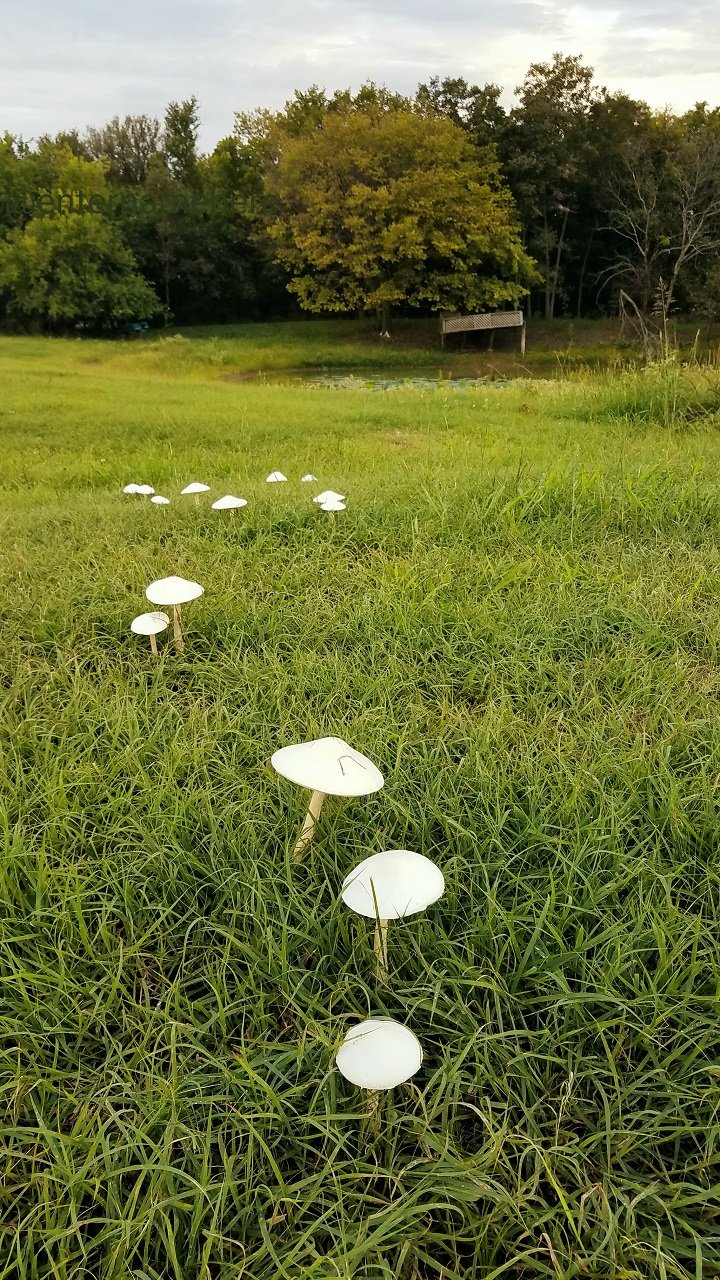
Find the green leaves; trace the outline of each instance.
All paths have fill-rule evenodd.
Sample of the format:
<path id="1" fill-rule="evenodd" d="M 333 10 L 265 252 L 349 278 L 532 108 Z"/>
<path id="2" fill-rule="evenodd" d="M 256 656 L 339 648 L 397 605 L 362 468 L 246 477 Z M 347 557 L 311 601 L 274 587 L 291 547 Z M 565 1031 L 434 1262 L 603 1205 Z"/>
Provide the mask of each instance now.
<path id="1" fill-rule="evenodd" d="M 512 200 L 501 184 L 497 163 L 491 153 L 477 150 L 457 125 L 441 117 L 428 117 L 394 106 L 385 110 L 334 110 L 310 131 L 294 135 L 276 123 L 274 160 L 267 172 L 267 184 L 279 203 L 279 214 L 269 229 L 279 260 L 292 273 L 290 287 L 308 310 L 344 310 L 401 304 L 452 309 L 517 302 L 534 276 L 532 263 L 522 249 L 515 224 Z"/>

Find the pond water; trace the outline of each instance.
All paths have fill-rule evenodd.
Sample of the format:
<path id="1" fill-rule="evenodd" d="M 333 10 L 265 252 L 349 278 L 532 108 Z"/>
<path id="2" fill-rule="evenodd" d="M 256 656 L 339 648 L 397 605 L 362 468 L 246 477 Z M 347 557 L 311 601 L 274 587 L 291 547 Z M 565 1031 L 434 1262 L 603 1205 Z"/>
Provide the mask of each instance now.
<path id="1" fill-rule="evenodd" d="M 437 370 L 385 370 L 379 373 L 338 370 L 299 369 L 293 370 L 264 371 L 251 375 L 235 375 L 234 380 L 250 380 L 275 385 L 288 383 L 324 389 L 386 391 L 398 389 L 412 389 L 424 391 L 471 391 L 487 385 L 500 386 L 507 385 L 510 380 L 487 377 L 454 377 Z"/>

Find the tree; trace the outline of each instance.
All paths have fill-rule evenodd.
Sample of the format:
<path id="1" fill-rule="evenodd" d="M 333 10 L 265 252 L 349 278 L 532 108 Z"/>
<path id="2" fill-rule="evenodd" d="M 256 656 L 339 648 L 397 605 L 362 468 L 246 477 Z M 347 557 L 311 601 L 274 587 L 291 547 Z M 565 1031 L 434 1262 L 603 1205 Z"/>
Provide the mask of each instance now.
<path id="1" fill-rule="evenodd" d="M 561 287 L 561 269 L 569 222 L 577 214 L 579 189 L 587 166 L 589 130 L 592 109 L 605 93 L 594 86 L 592 68 L 585 66 L 581 58 L 556 54 L 550 64 L 532 64 L 518 90 L 519 104 L 511 113 L 499 141 L 499 153 L 522 217 L 526 246 L 542 262 L 544 286 L 544 308 L 546 319 L 554 317 Z"/>
<path id="2" fill-rule="evenodd" d="M 197 144 L 200 125 L 198 100 L 194 96 L 187 101 L 170 103 L 166 109 L 163 142 L 163 148 L 167 166 L 172 177 L 181 182 L 191 182 L 195 175 L 198 161 Z"/>
<path id="3" fill-rule="evenodd" d="M 0 243 L 0 297 L 11 320 L 36 327 L 56 330 L 78 326 L 95 329 L 111 329 L 124 321 L 153 318 L 159 311 L 158 299 L 150 285 L 139 275 L 132 255 L 123 243 L 119 233 L 102 215 L 61 214 L 54 216 L 32 218 L 24 228 L 11 231 L 4 243 Z"/>
<path id="4" fill-rule="evenodd" d="M 433 77 L 429 82 L 418 86 L 415 103 L 417 109 L 447 116 L 456 124 L 466 130 L 476 144 L 482 147 L 497 142 L 507 121 L 507 115 L 500 101 L 501 87 L 495 84 L 487 84 L 483 87 L 468 84 L 463 78 L 446 78 L 441 81 L 438 77 Z"/>
<path id="5" fill-rule="evenodd" d="M 452 121 L 386 106 L 370 97 L 362 110 L 350 103 L 328 112 L 320 125 L 295 137 L 276 124 L 266 182 L 277 207 L 269 232 L 279 259 L 291 274 L 289 287 L 308 311 L 382 310 L 384 328 L 389 307 L 399 304 L 440 309 L 495 307 L 507 302 L 517 302 L 534 276 L 533 265 L 520 246 L 511 196 L 502 184 L 493 152 L 478 150 Z"/>
<path id="6" fill-rule="evenodd" d="M 702 266 L 720 249 L 720 111 L 708 112 L 703 103 L 679 120 L 665 113 L 654 116 L 643 130 L 626 144 L 607 179 L 606 208 L 621 246 L 615 260 L 606 273 L 606 280 L 634 295 L 643 314 L 659 299 L 663 318 L 668 317 L 687 274 L 700 275 Z"/>
<path id="7" fill-rule="evenodd" d="M 161 128 L 158 119 L 145 115 L 126 115 L 122 121 L 117 115 L 101 129 L 87 128 L 83 141 L 88 158 L 107 160 L 110 179 L 118 184 L 133 187 L 141 186 L 146 179 L 152 157 L 161 150 Z"/>

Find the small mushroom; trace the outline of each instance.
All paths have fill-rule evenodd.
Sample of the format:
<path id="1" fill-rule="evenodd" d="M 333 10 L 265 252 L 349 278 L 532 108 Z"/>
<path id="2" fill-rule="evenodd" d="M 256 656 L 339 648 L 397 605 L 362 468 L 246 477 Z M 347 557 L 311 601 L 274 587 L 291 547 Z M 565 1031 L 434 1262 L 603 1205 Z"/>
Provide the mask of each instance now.
<path id="1" fill-rule="evenodd" d="M 158 505 L 170 505 L 170 500 L 164 496 L 158 495 L 154 495 L 151 499 L 151 503 Z"/>
<path id="2" fill-rule="evenodd" d="M 336 1066 L 344 1077 L 357 1086 L 371 1091 L 391 1089 L 408 1080 L 419 1070 L 423 1059 L 423 1052 L 419 1040 L 407 1026 L 387 1018 L 370 1018 L 359 1023 L 349 1029 L 336 1055 Z"/>
<path id="3" fill-rule="evenodd" d="M 247 500 L 227 494 L 216 501 L 212 505 L 212 509 L 219 510 L 227 510 L 234 511 L 247 505 Z"/>
<path id="4" fill-rule="evenodd" d="M 287 482 L 287 478 L 281 471 L 272 471 L 266 478 L 267 483 Z"/>
<path id="5" fill-rule="evenodd" d="M 317 477 L 310 473 L 301 476 L 301 482 L 306 483 L 313 482 L 317 482 Z"/>
<path id="6" fill-rule="evenodd" d="M 319 504 L 323 504 L 331 500 L 345 502 L 345 495 L 343 495 L 331 490 L 327 490 L 314 497 L 313 501 Z"/>
<path id="7" fill-rule="evenodd" d="M 132 483 L 127 485 L 123 488 L 123 492 L 126 494 L 140 495 L 145 496 L 154 494 L 155 491 L 153 487 L 148 485 L 140 485 Z"/>
<path id="8" fill-rule="evenodd" d="M 149 636 L 152 654 L 157 655 L 158 651 L 156 639 L 156 635 L 162 632 L 168 627 L 170 620 L 167 614 L 160 612 L 148 612 L 137 616 L 130 624 L 131 631 L 137 635 Z"/>
<path id="9" fill-rule="evenodd" d="M 353 749 L 342 739 L 332 736 L 285 747 L 275 752 L 271 759 L 272 765 L 281 776 L 311 790 L 312 794 L 307 815 L 294 850 L 295 855 L 298 859 L 312 840 L 323 802 L 327 794 L 345 797 L 368 795 L 379 790 L 385 785 L 383 775 L 369 759 Z"/>
<path id="10" fill-rule="evenodd" d="M 319 506 L 322 511 L 335 513 L 337 512 L 346 510 L 346 504 L 338 499 L 334 498 L 330 498 Z"/>
<path id="11" fill-rule="evenodd" d="M 181 495 L 194 495 L 196 504 L 199 504 L 199 495 L 202 493 L 208 492 L 210 487 L 200 482 L 192 482 L 181 491 Z"/>
<path id="12" fill-rule="evenodd" d="M 344 880 L 341 893 L 342 900 L 352 911 L 376 921 L 374 947 L 379 980 L 387 980 L 387 934 L 389 921 L 421 912 L 442 896 L 445 886 L 443 874 L 432 861 L 423 855 L 407 850 L 388 850 L 375 854 L 361 862 Z"/>
<path id="13" fill-rule="evenodd" d="M 183 652 L 184 648 L 181 626 L 181 605 L 199 597 L 204 593 L 204 588 L 197 583 L 177 576 L 173 576 L 152 582 L 145 591 L 146 597 L 154 604 L 172 606 L 173 610 L 173 628 L 175 644 L 179 652 Z"/>

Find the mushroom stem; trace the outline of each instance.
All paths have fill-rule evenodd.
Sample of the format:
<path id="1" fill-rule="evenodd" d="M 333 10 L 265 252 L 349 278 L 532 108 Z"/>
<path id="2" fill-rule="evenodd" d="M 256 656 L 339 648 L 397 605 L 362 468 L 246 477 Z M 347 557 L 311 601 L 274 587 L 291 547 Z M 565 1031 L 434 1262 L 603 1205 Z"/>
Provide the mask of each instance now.
<path id="1" fill-rule="evenodd" d="M 378 1137 L 380 1126 L 380 1113 L 381 1095 L 379 1090 L 369 1090 L 367 1093 L 367 1108 L 361 1124 L 361 1131 L 369 1137 Z"/>
<path id="2" fill-rule="evenodd" d="M 385 983 L 388 979 L 388 946 L 387 942 L 388 932 L 388 920 L 377 919 L 374 938 L 374 951 L 376 962 L 376 970 L 378 982 Z"/>
<path id="3" fill-rule="evenodd" d="M 181 627 L 181 610 L 178 604 L 173 607 L 173 631 L 176 648 L 180 652 L 184 652 L 184 644 Z"/>
<path id="4" fill-rule="evenodd" d="M 150 642 L 151 650 L 152 654 L 157 655 L 158 651 L 157 642 L 155 634 L 150 633 Z"/>
<path id="5" fill-rule="evenodd" d="M 311 796 L 308 812 L 305 818 L 302 829 L 294 850 L 296 860 L 300 859 L 304 851 L 313 838 L 326 792 L 314 790 Z"/>

